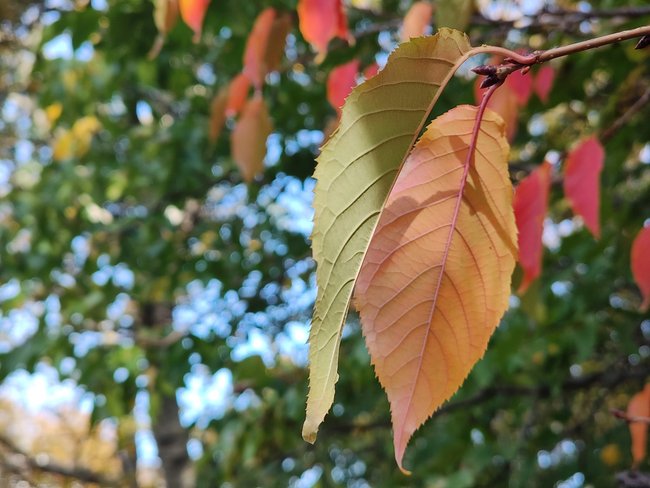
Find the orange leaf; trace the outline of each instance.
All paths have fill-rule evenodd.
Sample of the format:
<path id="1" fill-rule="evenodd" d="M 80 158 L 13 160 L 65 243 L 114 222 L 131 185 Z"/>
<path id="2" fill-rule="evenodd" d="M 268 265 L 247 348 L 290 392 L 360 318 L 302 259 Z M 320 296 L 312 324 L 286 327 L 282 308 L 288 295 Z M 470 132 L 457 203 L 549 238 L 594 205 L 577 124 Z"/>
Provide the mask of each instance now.
<path id="1" fill-rule="evenodd" d="M 629 426 L 632 441 L 631 448 L 633 460 L 633 467 L 637 466 L 646 458 L 648 424 L 645 422 L 638 422 L 630 421 Z M 646 384 L 645 388 L 640 392 L 636 394 L 631 398 L 627 408 L 627 417 L 650 417 L 650 384 Z"/>
<path id="2" fill-rule="evenodd" d="M 230 82 L 228 99 L 225 110 L 225 114 L 228 116 L 234 116 L 238 114 L 246 102 L 250 88 L 250 79 L 242 73 L 240 73 Z"/>
<path id="3" fill-rule="evenodd" d="M 341 0 L 299 0 L 297 8 L 299 20 L 299 28 L 304 38 L 321 54 L 327 52 L 329 42 L 335 37 L 339 37 L 347 39 L 348 35 L 347 24 L 347 18 Z"/>
<path id="4" fill-rule="evenodd" d="M 512 189 L 507 170 L 508 145 L 505 138 L 503 123 L 494 113 L 487 112 L 481 125 L 475 152 L 470 165 L 468 153 L 478 108 L 464 105 L 457 107 L 434 120 L 414 148 L 399 174 L 381 215 L 360 272 L 355 292 L 355 304 L 360 313 L 363 332 L 378 378 L 387 393 L 391 406 L 396 460 L 401 469 L 404 451 L 410 438 L 417 428 L 458 389 L 473 366 L 484 353 L 489 339 L 508 305 L 511 277 L 517 252 L 516 229 L 512 206 Z"/>
<path id="5" fill-rule="evenodd" d="M 329 74 L 327 82 L 327 98 L 329 102 L 337 111 L 339 115 L 346 98 L 350 93 L 356 84 L 356 79 L 359 69 L 359 60 L 354 60 L 334 68 Z"/>
<path id="6" fill-rule="evenodd" d="M 179 0 L 179 4 L 181 17 L 186 24 L 191 28 L 194 33 L 193 42 L 198 43 L 201 35 L 204 18 L 209 4 L 211 0 Z"/>
<path id="7" fill-rule="evenodd" d="M 232 155 L 245 181 L 250 183 L 255 176 L 263 171 L 263 161 L 266 154 L 266 141 L 272 130 L 272 124 L 264 100 L 260 94 L 256 94 L 245 106 L 231 135 L 231 145 Z"/>
<path id="8" fill-rule="evenodd" d="M 243 60 L 244 67 L 243 71 L 258 89 L 262 87 L 267 71 L 265 56 L 267 46 L 276 15 L 275 9 L 268 7 L 257 18 L 251 32 L 248 37 Z"/>
<path id="9" fill-rule="evenodd" d="M 266 63 L 267 73 L 278 69 L 284 53 L 287 36 L 291 30 L 292 24 L 291 15 L 285 12 L 276 14 L 276 17 L 272 25 L 271 30 L 267 44 L 264 57 Z"/>
<path id="10" fill-rule="evenodd" d="M 546 103 L 552 88 L 555 77 L 555 70 L 549 65 L 545 65 L 540 68 L 535 77 L 534 86 L 534 90 L 535 92 L 542 102 Z"/>
<path id="11" fill-rule="evenodd" d="M 215 142 L 218 138 L 224 126 L 226 118 L 226 108 L 229 98 L 228 89 L 221 89 L 214 98 L 211 103 L 211 109 L 209 125 L 209 131 L 208 135 L 211 142 Z"/>
<path id="12" fill-rule="evenodd" d="M 650 227 L 644 227 L 637 235 L 632 245 L 631 258 L 631 267 L 634 278 L 640 289 L 643 297 L 643 301 L 641 307 L 641 311 L 646 311 L 650 306 L 650 259 L 647 254 L 650 250 Z"/>
<path id="13" fill-rule="evenodd" d="M 164 36 L 173 28 L 177 20 L 178 14 L 178 0 L 155 0 L 154 9 L 154 22 L 160 34 Z"/>
<path id="14" fill-rule="evenodd" d="M 403 42 L 415 37 L 419 37 L 424 35 L 428 26 L 430 25 L 433 12 L 433 7 L 431 3 L 424 1 L 418 1 L 413 4 L 406 14 L 404 20 L 400 37 Z"/>
<path id="15" fill-rule="evenodd" d="M 597 239 L 600 235 L 600 223 L 599 219 L 600 199 L 600 174 L 603 168 L 605 155 L 604 150 L 598 139 L 592 136 L 584 140 L 569 152 L 567 157 L 564 178 L 564 191 L 574 213 L 582 217 L 586 226 Z"/>
<path id="16" fill-rule="evenodd" d="M 541 271 L 543 250 L 542 241 L 543 224 L 548 206 L 548 199 L 551 180 L 551 164 L 545 162 L 520 182 L 516 189 L 514 199 L 514 212 L 518 230 L 519 262 L 524 272 L 524 276 L 519 288 L 519 293 L 524 293 L 530 284 L 539 276 Z"/>

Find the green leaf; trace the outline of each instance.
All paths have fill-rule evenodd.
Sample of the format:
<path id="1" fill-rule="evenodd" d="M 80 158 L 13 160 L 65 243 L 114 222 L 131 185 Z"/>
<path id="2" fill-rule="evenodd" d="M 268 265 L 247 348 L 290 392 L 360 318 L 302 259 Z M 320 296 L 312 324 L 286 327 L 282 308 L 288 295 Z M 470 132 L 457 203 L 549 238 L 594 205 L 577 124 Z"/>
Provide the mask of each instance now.
<path id="1" fill-rule="evenodd" d="M 333 403 L 341 332 L 354 286 L 370 240 L 390 190 L 403 163 L 444 87 L 456 70 L 471 54 L 468 39 L 463 33 L 442 28 L 436 35 L 404 43 L 391 55 L 385 68 L 377 75 L 353 90 L 343 109 L 340 125 L 322 149 L 314 175 L 317 180 L 314 203 L 313 255 L 318 265 L 317 274 L 318 293 L 310 335 L 310 387 L 303 433 L 305 440 L 314 442 L 318 428 Z"/>

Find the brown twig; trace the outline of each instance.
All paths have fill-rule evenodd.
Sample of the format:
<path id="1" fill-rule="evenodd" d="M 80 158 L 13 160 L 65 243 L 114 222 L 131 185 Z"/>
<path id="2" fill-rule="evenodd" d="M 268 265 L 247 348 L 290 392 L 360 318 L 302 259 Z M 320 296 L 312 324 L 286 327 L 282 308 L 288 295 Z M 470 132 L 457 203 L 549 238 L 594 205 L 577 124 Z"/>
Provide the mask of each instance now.
<path id="1" fill-rule="evenodd" d="M 605 141 L 609 139 L 622 127 L 638 112 L 650 101 L 650 88 L 649 86 L 637 101 L 632 105 L 618 118 L 605 130 L 601 133 L 601 140 Z"/>

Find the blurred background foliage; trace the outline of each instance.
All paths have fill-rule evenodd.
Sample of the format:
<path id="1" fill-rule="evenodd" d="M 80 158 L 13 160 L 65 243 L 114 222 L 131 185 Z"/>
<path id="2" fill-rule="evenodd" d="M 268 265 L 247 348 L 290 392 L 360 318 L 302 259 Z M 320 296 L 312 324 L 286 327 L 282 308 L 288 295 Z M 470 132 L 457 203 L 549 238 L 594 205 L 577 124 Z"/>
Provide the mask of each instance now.
<path id="1" fill-rule="evenodd" d="M 192 43 L 192 31 L 180 22 L 170 31 L 156 59 L 147 57 L 157 35 L 151 0 L 2 0 L 0 7 L 0 433 L 0 478 L 2 486 L 313 486 L 548 487 L 612 486 L 631 463 L 629 428 L 608 411 L 625 405 L 647 380 L 650 351 L 650 316 L 637 312 L 641 299 L 629 269 L 631 240 L 650 216 L 650 111 L 644 106 L 617 128 L 615 123 L 650 87 L 650 53 L 628 42 L 555 61 L 556 81 L 547 104 L 535 98 L 521 110 L 510 172 L 517 182 L 546 158 L 557 167 L 575 140 L 592 133 L 605 134 L 606 161 L 602 179 L 602 238 L 596 241 L 572 214 L 555 181 L 545 233 L 544 273 L 523 297 L 515 296 L 486 353 L 458 394 L 417 433 L 405 459 L 414 476 L 403 478 L 394 463 L 387 401 L 373 374 L 354 312 L 345 330 L 335 404 L 314 447 L 300 439 L 306 393 L 306 341 L 315 288 L 309 241 L 314 158 L 337 112 L 326 102 L 326 79 L 332 68 L 351 59 L 382 64 L 398 41 L 401 20 L 412 2 L 404 0 L 347 1 L 352 46 L 337 38 L 320 64 L 297 28 L 296 0 L 213 1 L 208 10 L 200 42 Z M 208 140 L 211 99 L 241 71 L 244 48 L 256 16 L 268 6 L 290 13 L 293 23 L 280 68 L 267 76 L 263 92 L 275 128 L 268 140 L 264 173 L 246 185 L 232 160 L 227 134 L 234 127 L 231 119 L 217 141 Z M 490 43 L 516 49 L 543 49 L 650 22 L 646 0 L 479 1 L 466 29 L 474 44 Z M 458 103 L 472 103 L 472 78 L 462 74 L 444 94 L 438 113 Z"/>

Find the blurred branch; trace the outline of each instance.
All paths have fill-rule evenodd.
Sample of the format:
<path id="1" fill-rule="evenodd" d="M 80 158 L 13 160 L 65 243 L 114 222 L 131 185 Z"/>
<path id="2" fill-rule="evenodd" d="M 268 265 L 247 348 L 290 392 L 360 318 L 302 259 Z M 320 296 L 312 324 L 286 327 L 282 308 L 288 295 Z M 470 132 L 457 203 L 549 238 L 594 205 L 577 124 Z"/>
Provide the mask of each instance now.
<path id="1" fill-rule="evenodd" d="M 603 388 L 611 388 L 619 385 L 626 380 L 637 379 L 645 379 L 648 375 L 647 364 L 642 364 L 632 368 L 617 368 L 613 367 L 605 368 L 599 372 L 577 378 L 571 378 L 559 384 L 549 384 L 533 386 L 505 385 L 496 384 L 483 389 L 474 395 L 464 399 L 445 404 L 431 416 L 435 417 L 459 410 L 475 406 L 496 398 L 531 397 L 542 399 L 551 397 L 553 392 L 573 392 L 597 386 Z M 334 425 L 332 429 L 336 431 L 355 429 L 364 430 L 380 427 L 389 427 L 391 422 L 388 419 L 368 424 Z"/>
<path id="2" fill-rule="evenodd" d="M 0 435 L 0 446 L 2 446 L 13 454 L 20 457 L 28 469 L 32 469 L 55 475 L 71 478 L 84 482 L 91 483 L 96 483 L 106 487 L 119 486 L 118 482 L 106 478 L 100 474 L 85 468 L 70 468 L 54 463 L 42 463 L 33 458 L 31 455 L 21 449 L 11 440 L 4 436 Z"/>
<path id="3" fill-rule="evenodd" d="M 650 87 L 648 87 L 638 100 L 632 105 L 601 134 L 601 138 L 604 142 L 609 139 L 628 122 L 639 111 L 650 102 Z"/>

